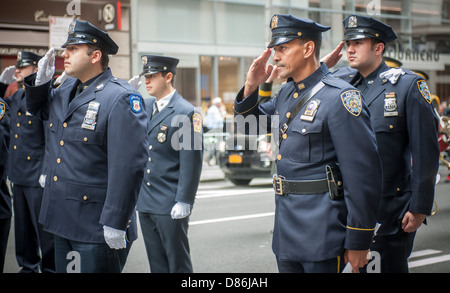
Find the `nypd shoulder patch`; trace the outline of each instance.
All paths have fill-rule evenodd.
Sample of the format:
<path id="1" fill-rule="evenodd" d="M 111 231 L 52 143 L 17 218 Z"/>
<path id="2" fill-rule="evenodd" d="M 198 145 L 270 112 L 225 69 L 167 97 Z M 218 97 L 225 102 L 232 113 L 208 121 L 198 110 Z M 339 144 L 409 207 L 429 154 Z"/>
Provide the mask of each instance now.
<path id="1" fill-rule="evenodd" d="M 142 97 L 138 95 L 130 95 L 129 97 L 131 109 L 134 113 L 140 113 L 142 110 Z"/>
<path id="2" fill-rule="evenodd" d="M 5 103 L 1 102 L 0 103 L 0 119 L 1 121 L 6 111 L 6 107 Z"/>
<path id="3" fill-rule="evenodd" d="M 355 90 L 350 90 L 341 94 L 341 99 L 344 106 L 347 110 L 349 112 L 353 115 L 357 117 L 359 116 L 362 110 L 362 99 L 359 91 Z"/>
<path id="4" fill-rule="evenodd" d="M 417 83 L 419 91 L 424 99 L 430 104 L 431 104 L 431 94 L 427 84 L 425 80 L 419 80 Z"/>
<path id="5" fill-rule="evenodd" d="M 194 113 L 193 118 L 192 116 L 193 122 L 193 128 L 194 132 L 196 132 L 201 133 L 202 127 L 202 118 L 200 114 L 198 113 Z"/>

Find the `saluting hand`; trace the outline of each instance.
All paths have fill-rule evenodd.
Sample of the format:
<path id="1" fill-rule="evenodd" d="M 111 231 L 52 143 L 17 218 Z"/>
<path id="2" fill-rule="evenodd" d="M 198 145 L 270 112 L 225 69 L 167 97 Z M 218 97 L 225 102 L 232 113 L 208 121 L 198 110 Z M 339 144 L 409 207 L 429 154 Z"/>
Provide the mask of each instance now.
<path id="1" fill-rule="evenodd" d="M 6 67 L 0 76 L 0 82 L 8 85 L 14 82 L 15 82 L 16 78 L 15 75 L 16 67 L 14 65 Z"/>
<path id="2" fill-rule="evenodd" d="M 332 52 L 325 56 L 320 60 L 320 62 L 324 62 L 328 68 L 330 68 L 334 67 L 341 58 L 343 55 L 343 53 L 341 53 L 342 48 L 343 48 L 345 43 L 342 40 L 338 45 Z"/>
<path id="3" fill-rule="evenodd" d="M 245 83 L 245 86 L 243 98 L 245 98 L 257 89 L 259 85 L 267 80 L 271 74 L 274 67 L 272 64 L 266 65 L 271 55 L 271 49 L 266 49 L 258 58 L 254 60 L 247 74 L 247 79 Z"/>
<path id="4" fill-rule="evenodd" d="M 38 86 L 46 83 L 50 81 L 53 77 L 55 70 L 55 59 L 54 48 L 51 48 L 45 55 L 44 57 L 39 60 L 38 65 L 38 71 L 36 76 L 35 85 Z"/>

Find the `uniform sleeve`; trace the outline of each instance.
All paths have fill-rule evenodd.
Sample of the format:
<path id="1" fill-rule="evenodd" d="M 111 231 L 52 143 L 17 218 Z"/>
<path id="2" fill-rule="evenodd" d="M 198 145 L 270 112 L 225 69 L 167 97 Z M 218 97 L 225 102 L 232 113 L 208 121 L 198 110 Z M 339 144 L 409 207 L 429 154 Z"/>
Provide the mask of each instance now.
<path id="1" fill-rule="evenodd" d="M 424 80 L 418 79 L 414 81 L 409 89 L 406 104 L 407 127 L 409 136 L 409 144 L 412 157 L 412 196 L 410 204 L 409 211 L 423 214 L 430 215 L 433 204 L 436 176 L 439 166 L 439 154 L 440 156 L 438 141 L 438 122 L 432 107 L 430 94 L 427 86 Z"/>
<path id="2" fill-rule="evenodd" d="M 1 149 L 0 156 L 0 166 L 4 166 L 5 168 L 7 162 L 9 145 L 10 137 L 10 112 L 8 106 L 4 100 L 0 99 L 0 151 Z"/>
<path id="3" fill-rule="evenodd" d="M 172 138 L 171 144 L 175 149 L 179 150 L 179 159 L 180 169 L 179 173 L 183 175 L 179 179 L 177 187 L 177 191 L 175 197 L 175 201 L 184 203 L 193 204 L 194 202 L 200 180 L 202 167 L 203 153 L 202 117 L 198 112 L 194 111 L 186 115 L 178 115 L 172 121 L 172 126 L 176 127 L 180 127 L 177 132 Z"/>
<path id="4" fill-rule="evenodd" d="M 368 111 L 358 91 L 347 92 L 336 98 L 336 105 L 332 108 L 328 121 L 331 137 L 336 151 L 344 188 L 344 196 L 348 212 L 347 221 L 347 231 L 344 245 L 345 249 L 360 250 L 369 249 L 379 211 L 382 188 L 382 168 L 377 148 L 375 135 L 372 128 Z M 345 94 L 349 94 L 355 98 L 351 103 L 344 101 Z M 355 104 L 358 100 L 359 106 Z"/>
<path id="5" fill-rule="evenodd" d="M 148 157 L 147 148 L 148 144 L 148 140 L 146 131 L 148 118 L 140 94 L 127 94 L 122 96 L 116 101 L 111 110 L 108 117 L 107 140 L 108 176 L 107 194 L 99 223 L 121 230 L 126 230 L 128 222 L 131 216 L 134 211 L 142 181 L 144 172 Z"/>
<path id="6" fill-rule="evenodd" d="M 34 86 L 34 82 L 36 77 L 36 73 L 30 75 L 24 79 L 25 89 L 25 95 L 27 103 L 27 111 L 43 120 L 48 120 L 49 110 L 48 108 L 52 93 L 51 81 L 48 82 L 39 86 Z"/>

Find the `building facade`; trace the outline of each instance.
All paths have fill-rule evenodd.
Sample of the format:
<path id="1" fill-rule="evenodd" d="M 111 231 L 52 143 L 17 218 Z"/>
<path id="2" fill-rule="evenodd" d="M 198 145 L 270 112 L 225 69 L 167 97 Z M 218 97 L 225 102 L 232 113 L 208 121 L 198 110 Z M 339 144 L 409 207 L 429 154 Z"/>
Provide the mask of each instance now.
<path id="1" fill-rule="evenodd" d="M 251 63 L 265 48 L 270 38 L 269 22 L 274 13 L 292 14 L 299 17 L 306 17 L 333 28 L 323 35 L 322 54 L 330 52 L 343 38 L 343 18 L 354 13 L 372 16 L 392 26 L 400 38 L 386 49 L 386 56 L 397 59 L 403 63 L 403 67 L 414 70 L 422 70 L 428 74 L 430 89 L 443 100 L 450 100 L 450 0 L 373 0 L 224 0 L 131 0 L 131 67 L 134 74 L 138 73 L 142 66 L 140 58 L 144 54 L 162 54 L 180 58 L 179 71 L 177 75 L 176 85 L 181 94 L 205 111 L 213 97 L 220 96 L 226 102 L 228 112 L 232 115 L 232 105 L 235 95 L 241 88 L 245 79 L 245 75 Z M 338 66 L 346 66 L 345 55 Z"/>

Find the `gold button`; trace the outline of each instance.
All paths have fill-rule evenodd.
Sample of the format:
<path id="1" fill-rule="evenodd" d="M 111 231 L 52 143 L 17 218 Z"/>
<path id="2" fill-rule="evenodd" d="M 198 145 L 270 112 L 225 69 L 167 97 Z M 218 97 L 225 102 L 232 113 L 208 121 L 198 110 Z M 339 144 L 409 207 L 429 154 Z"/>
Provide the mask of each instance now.
<path id="1" fill-rule="evenodd" d="M 60 142 L 61 147 L 62 146 L 64 146 L 64 141 L 62 139 Z"/>
<path id="2" fill-rule="evenodd" d="M 288 119 L 291 115 L 291 113 L 289 112 L 288 113 L 287 111 L 286 116 Z"/>
<path id="3" fill-rule="evenodd" d="M 294 93 L 293 97 L 296 98 L 298 98 L 299 94 L 297 93 L 298 92 Z"/>
<path id="4" fill-rule="evenodd" d="M 58 159 L 56 160 L 59 165 L 61 163 L 61 159 L 60 158 L 56 158 Z"/>
<path id="5" fill-rule="evenodd" d="M 18 112 L 18 116 L 21 116 L 23 114 L 20 112 Z"/>
<path id="6" fill-rule="evenodd" d="M 87 200 L 87 196 L 85 196 L 87 195 L 83 196 L 83 200 L 87 201 L 85 200 Z"/>
<path id="7" fill-rule="evenodd" d="M 151 170 L 150 172 L 150 169 L 147 169 L 146 173 L 147 171 L 147 174 L 150 174 Z"/>
<path id="8" fill-rule="evenodd" d="M 63 124 L 64 129 L 65 128 L 67 127 L 67 123 L 65 121 Z"/>
<path id="9" fill-rule="evenodd" d="M 18 134 L 15 134 L 15 138 L 17 139 L 19 137 Z"/>
<path id="10" fill-rule="evenodd" d="M 149 148 L 149 150 L 152 150 L 152 145 L 150 145 Z"/>
<path id="11" fill-rule="evenodd" d="M 394 127 L 392 124 L 388 127 L 391 129 L 395 128 Z"/>
<path id="12" fill-rule="evenodd" d="M 398 193 L 400 190 L 400 188 L 395 189 L 397 190 Z"/>
<path id="13" fill-rule="evenodd" d="M 55 182 L 58 181 L 58 177 L 56 176 L 54 176 L 53 179 Z"/>
<path id="14" fill-rule="evenodd" d="M 86 142 L 88 141 L 88 138 L 86 137 L 85 136 L 83 140 Z"/>
<path id="15" fill-rule="evenodd" d="M 29 156 L 27 156 L 27 160 L 31 160 L 31 157 Z"/>
<path id="16" fill-rule="evenodd" d="M 20 123 L 17 123 L 17 127 L 20 127 Z"/>
<path id="17" fill-rule="evenodd" d="M 32 122 L 31 119 L 30 121 L 29 119 L 28 124 L 30 124 L 31 126 Z"/>
<path id="18" fill-rule="evenodd" d="M 15 151 L 17 148 L 17 146 L 15 145 L 13 147 Z"/>
<path id="19" fill-rule="evenodd" d="M 53 125 L 51 122 L 49 125 L 50 129 Z"/>
<path id="20" fill-rule="evenodd" d="M 298 36 L 302 36 L 302 32 L 298 32 L 297 34 Z"/>
<path id="21" fill-rule="evenodd" d="M 281 160 L 282 157 L 280 153 L 277 157 L 278 160 Z"/>
<path id="22" fill-rule="evenodd" d="M 282 137 L 284 138 L 282 139 L 287 139 L 287 134 L 285 132 Z"/>

